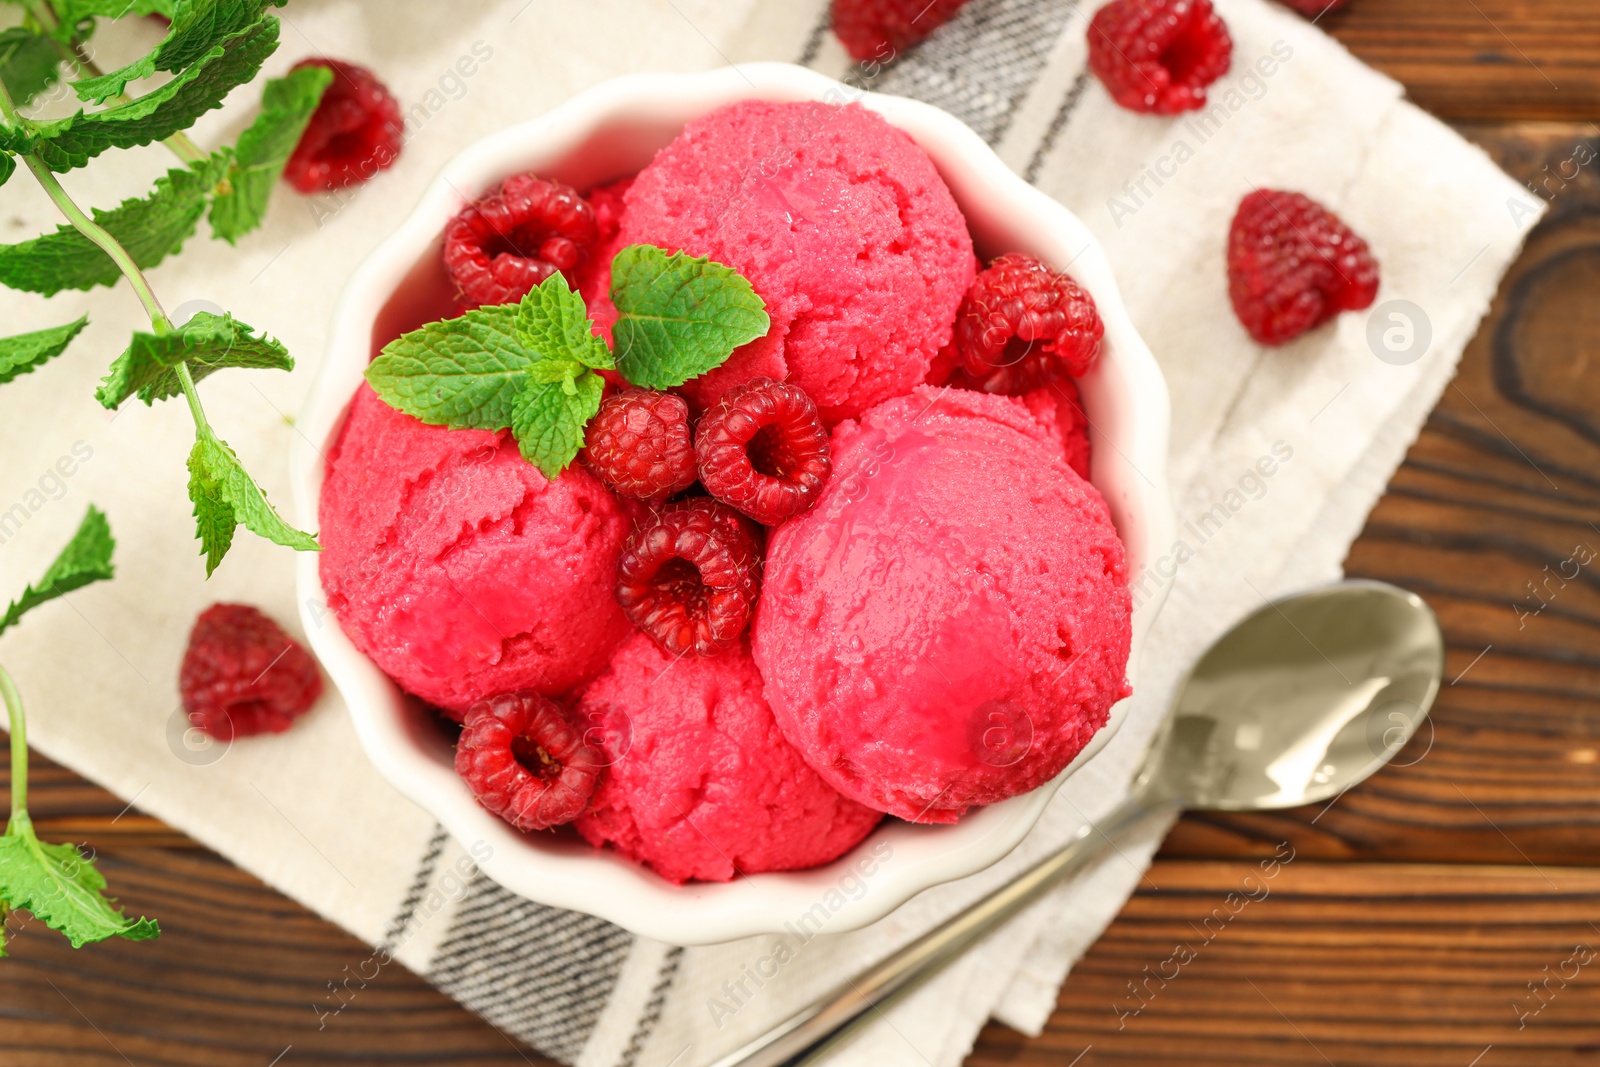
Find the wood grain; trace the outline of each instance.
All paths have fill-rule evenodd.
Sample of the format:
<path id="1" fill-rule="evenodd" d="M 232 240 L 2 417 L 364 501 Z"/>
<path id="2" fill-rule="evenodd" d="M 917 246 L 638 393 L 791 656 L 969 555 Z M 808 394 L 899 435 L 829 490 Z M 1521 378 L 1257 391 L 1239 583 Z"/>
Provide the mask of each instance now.
<path id="1" fill-rule="evenodd" d="M 1148 881 L 1071 975 L 1046 1033 L 1034 1040 L 992 1025 L 969 1060 L 976 1067 L 1033 1064 L 1389 1064 L 1499 1067 L 1593 1063 L 1600 1054 L 1600 958 L 1571 971 L 1576 946 L 1600 947 L 1600 558 L 1558 586 L 1543 581 L 1580 544 L 1600 545 L 1600 165 L 1574 163 L 1600 131 L 1600 4 L 1578 0 L 1362 0 L 1322 21 L 1358 55 L 1400 79 L 1418 103 L 1462 120 L 1582 119 L 1578 122 L 1469 122 L 1462 129 L 1551 202 L 1551 215 L 1530 241 L 1445 396 L 1349 555 L 1348 571 L 1419 589 L 1439 613 L 1450 641 L 1449 678 L 1427 729 L 1387 769 L 1328 808 L 1252 816 L 1187 816 L 1169 837 Z M 10 1067 L 153 1065 L 545 1064 L 399 967 L 389 967 L 323 1026 L 313 1005 L 327 1003 L 327 983 L 369 954 L 364 946 L 177 833 L 64 770 L 38 759 L 33 784 L 34 813 L 47 837 L 88 842 L 128 907 L 163 918 L 161 940 L 74 950 L 11 917 L 13 957 L 0 966 L 0 1064 Z M 1285 842 L 1296 858 L 1262 884 L 1258 863 Z M 1260 896 L 1222 924 L 1215 910 L 1240 891 Z M 1174 948 L 1182 942 L 1195 953 L 1171 978 Z"/>
<path id="2" fill-rule="evenodd" d="M 1403 83 L 1411 100 L 1445 118 L 1459 120 L 1577 120 L 1588 123 L 1600 116 L 1600 65 L 1594 60 L 1600 44 L 1600 6 L 1589 0 L 1358 0 L 1323 16 L 1317 22 L 1360 58 Z"/>

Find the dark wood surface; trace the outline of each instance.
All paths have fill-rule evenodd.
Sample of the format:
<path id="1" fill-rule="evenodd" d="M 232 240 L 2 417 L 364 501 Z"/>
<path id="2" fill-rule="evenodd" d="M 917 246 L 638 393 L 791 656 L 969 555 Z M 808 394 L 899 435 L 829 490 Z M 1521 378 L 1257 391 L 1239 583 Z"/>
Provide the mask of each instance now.
<path id="1" fill-rule="evenodd" d="M 1600 548 L 1600 159 L 1564 185 L 1549 183 L 1553 212 L 1529 242 L 1452 384 L 1348 557 L 1348 571 L 1418 589 L 1439 613 L 1450 643 L 1447 685 L 1426 727 L 1391 766 L 1329 808 L 1255 816 L 1188 816 L 1176 826 L 1142 888 L 1071 975 L 1046 1034 L 1034 1040 L 991 1025 L 971 1059 L 972 1065 L 1227 1064 L 1563 1065 L 1600 1063 L 1600 558 L 1559 589 L 1537 616 L 1528 590 L 1583 544 Z M 310 1006 L 366 947 L 104 791 L 40 759 L 33 776 L 34 815 L 48 837 L 89 842 L 130 909 L 162 917 L 162 939 L 73 952 L 59 939 L 22 931 L 0 971 L 0 1064 L 13 1067 L 107 1064 L 266 1067 L 270 1064 L 515 1064 L 543 1062 L 394 965 L 322 1031 Z M 1543 180 L 1600 130 L 1600 1 L 1569 0 L 1359 0 L 1323 22 L 1359 55 L 1401 80 L 1416 101 L 1452 119 L 1520 179 Z M 1207 941 L 1197 930 L 1264 857 L 1287 846 L 1295 855 L 1258 899 Z M 1172 957 L 1181 942 L 1195 954 L 1173 976 Z"/>

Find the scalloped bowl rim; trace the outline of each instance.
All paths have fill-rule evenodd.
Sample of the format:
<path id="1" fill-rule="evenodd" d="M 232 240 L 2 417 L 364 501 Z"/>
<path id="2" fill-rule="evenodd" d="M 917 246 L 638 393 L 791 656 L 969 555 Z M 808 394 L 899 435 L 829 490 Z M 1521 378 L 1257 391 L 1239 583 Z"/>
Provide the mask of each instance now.
<path id="1" fill-rule="evenodd" d="M 461 205 L 512 172 L 556 169 L 607 124 L 649 121 L 671 127 L 737 99 L 852 101 L 878 112 L 927 150 L 969 216 L 986 214 L 985 232 L 1001 231 L 1005 243 L 1067 269 L 1094 297 L 1106 326 L 1104 357 L 1080 384 L 1092 423 L 1093 481 L 1108 501 L 1128 551 L 1130 579 L 1172 542 L 1174 523 L 1165 474 L 1171 406 L 1159 366 L 1129 320 L 1105 254 L 1086 227 L 1068 210 L 1016 176 L 977 135 L 953 116 L 922 102 L 859 91 L 806 69 L 783 64 L 748 64 L 704 73 L 625 75 L 583 91 L 546 114 L 478 141 L 447 164 L 409 216 L 351 277 L 336 309 L 327 353 L 300 417 L 291 455 L 294 496 L 301 524 L 314 529 L 323 472 L 322 447 L 330 442 L 369 359 L 376 319 Z M 747 875 L 726 883 L 674 885 L 608 850 L 521 834 L 479 806 L 449 765 L 447 742 L 407 727 L 405 701 L 395 684 L 352 645 L 326 607 L 315 554 L 301 554 L 296 566 L 302 621 L 310 644 L 344 698 L 367 756 L 386 779 L 482 858 L 481 871 L 505 888 L 540 903 L 594 914 L 644 936 L 683 946 L 782 931 L 807 915 L 832 934 L 875 922 L 923 889 L 977 872 L 1002 858 L 1023 839 L 1063 781 L 1103 748 L 1127 714 L 1126 699 L 1113 708 L 1108 722 L 1061 775 L 1030 793 L 970 813 L 954 825 L 927 828 L 888 820 L 852 851 L 829 865 L 805 871 Z M 1128 677 L 1134 679 L 1141 647 L 1166 593 L 1163 585 L 1135 607 Z"/>

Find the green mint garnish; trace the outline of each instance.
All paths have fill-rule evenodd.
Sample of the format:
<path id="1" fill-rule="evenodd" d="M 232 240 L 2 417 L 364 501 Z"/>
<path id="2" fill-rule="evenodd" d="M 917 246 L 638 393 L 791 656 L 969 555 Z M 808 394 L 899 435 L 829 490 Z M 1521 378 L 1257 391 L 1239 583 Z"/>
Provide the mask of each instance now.
<path id="1" fill-rule="evenodd" d="M 575 376 L 585 369 L 612 369 L 615 363 L 603 340 L 593 334 L 593 326 L 581 296 L 571 290 L 565 278 L 557 272 L 529 293 L 519 305 L 516 320 L 516 332 L 521 343 L 539 361 L 572 364 L 571 376 Z"/>
<path id="2" fill-rule="evenodd" d="M 147 404 L 182 394 L 176 367 L 187 364 L 196 383 L 216 371 L 228 368 L 293 370 L 294 362 L 283 345 L 269 337 L 257 337 L 253 329 L 225 314 L 220 316 L 202 311 L 174 332 L 162 335 L 136 332 L 127 350 L 112 365 L 96 396 L 103 406 L 113 410 L 134 394 Z"/>
<path id="3" fill-rule="evenodd" d="M 518 305 L 501 305 L 475 309 L 458 318 L 432 323 L 390 342 L 366 370 L 366 379 L 389 405 L 428 424 L 453 427 L 498 430 L 511 426 L 513 402 L 526 381 L 526 369 L 532 358 L 517 333 Z"/>
<path id="4" fill-rule="evenodd" d="M 612 270 L 627 272 L 627 281 L 613 289 L 629 337 L 645 339 L 629 347 L 626 366 L 596 337 L 582 298 L 558 272 L 529 292 L 519 304 L 480 308 L 454 319 L 431 323 L 390 343 L 368 369 L 366 379 L 387 404 L 432 425 L 491 430 L 511 429 L 523 456 L 553 480 L 572 462 L 584 443 L 585 428 L 598 410 L 605 385 L 597 370 L 620 368 L 631 383 L 659 389 L 676 385 L 722 364 L 737 346 L 762 335 L 769 325 L 763 304 L 744 278 L 725 266 L 644 246 L 630 246 L 617 255 Z"/>
<path id="5" fill-rule="evenodd" d="M 511 427 L 524 459 L 538 467 L 545 477 L 554 480 L 573 460 L 584 443 L 586 425 L 599 410 L 605 382 L 597 373 L 585 370 L 580 376 L 551 383 L 540 382 L 531 377 L 515 402 Z"/>
<path id="6" fill-rule="evenodd" d="M 150 320 L 149 332 L 136 332 L 96 396 L 112 408 L 137 395 L 148 403 L 184 394 L 198 437 L 190 472 L 207 556 L 213 568 L 239 522 L 285 544 L 314 548 L 314 540 L 281 522 L 208 422 L 194 383 L 220 369 L 232 367 L 290 369 L 293 363 L 281 345 L 222 313 L 198 316 L 178 330 L 144 272 L 181 250 L 209 206 L 212 236 L 231 242 L 260 225 L 277 179 L 333 75 L 324 67 L 295 71 L 266 85 L 260 113 L 234 146 L 203 149 L 183 132 L 196 118 L 221 105 L 233 89 L 253 79 L 278 44 L 279 22 L 266 13 L 284 0 L 27 0 L 21 25 L 0 31 L 0 185 L 25 167 L 69 224 L 28 241 L 0 246 L 0 285 L 46 295 L 126 281 Z M 181 162 L 146 194 L 104 211 L 79 205 L 52 173 L 79 167 L 111 149 L 145 145 L 161 140 Z M 171 25 L 156 49 L 108 75 L 96 66 L 86 45 L 101 20 L 154 14 L 166 16 Z M 83 327 L 82 322 L 0 340 L 0 386 L 58 356 Z M 34 119 L 18 110 L 63 78 L 83 100 L 100 105 L 57 120 Z M 169 76 L 137 99 L 126 95 L 130 81 L 161 73 Z"/>
<path id="7" fill-rule="evenodd" d="M 7 909 L 26 909 L 47 926 L 65 935 L 74 948 L 116 936 L 138 941 L 159 936 L 158 924 L 148 919 L 129 920 L 103 895 L 107 884 L 90 859 L 71 844 L 52 844 L 39 841 L 27 810 L 27 754 L 25 722 L 20 696 L 8 673 L 0 667 L 0 701 L 4 704 L 11 734 L 11 811 L 4 835 L 0 835 L 0 919 Z M 104 514 L 91 506 L 73 538 L 35 586 L 29 586 L 0 619 L 0 632 L 8 628 L 30 610 L 91 583 L 112 578 L 114 541 Z M 0 924 L 0 956 L 4 955 L 3 928 Z"/>
<path id="8" fill-rule="evenodd" d="M 115 937 L 143 941 L 159 937 L 159 925 L 149 918 L 129 919 L 103 894 L 108 885 L 89 858 L 71 844 L 52 844 L 40 841 L 25 814 L 22 821 L 13 815 L 6 833 L 0 837 L 0 897 L 13 908 L 26 909 L 47 926 L 65 935 L 74 948 Z"/>
<path id="9" fill-rule="evenodd" d="M 195 63 L 230 36 L 249 27 L 260 19 L 268 6 L 281 6 L 286 0 L 189 0 L 175 6 L 167 35 L 154 51 L 118 70 L 95 77 L 75 81 L 72 86 L 81 100 L 97 104 L 123 93 L 128 82 L 149 77 L 158 71 L 179 72 Z"/>
<path id="10" fill-rule="evenodd" d="M 236 527 L 241 524 L 252 532 L 277 544 L 300 551 L 319 551 L 316 538 L 289 525 L 277 514 L 231 448 L 207 427 L 201 426 L 187 464 L 191 474 L 189 490 L 209 577 L 228 550 Z"/>
<path id="11" fill-rule="evenodd" d="M 36 585 L 30 585 L 0 618 L 0 634 L 14 625 L 29 611 L 95 581 L 112 579 L 114 572 L 112 557 L 115 544 L 105 515 L 97 508 L 90 506 L 76 533 Z"/>
<path id="12" fill-rule="evenodd" d="M 101 110 L 85 112 L 54 121 L 30 123 L 28 128 L 9 127 L 0 136 L 0 148 L 18 154 L 33 154 L 53 171 L 62 172 L 86 165 L 89 159 L 109 149 L 134 147 L 160 141 L 187 128 L 204 113 L 218 107 L 231 90 L 252 80 L 278 44 L 278 21 L 273 18 L 264 18 L 226 37 L 166 83 L 137 98 Z"/>
<path id="13" fill-rule="evenodd" d="M 763 302 L 744 277 L 725 265 L 645 245 L 632 245 L 618 252 L 612 264 L 612 299 L 619 313 L 613 334 L 618 369 L 632 385 L 667 390 L 720 366 L 734 349 L 766 334 L 771 324 Z"/>
<path id="14" fill-rule="evenodd" d="M 24 106 L 59 79 L 61 56 L 53 42 L 49 38 L 21 27 L 13 27 L 0 32 L 0 78 L 18 106 Z"/>
<path id="15" fill-rule="evenodd" d="M 0 339 L 0 384 L 5 384 L 19 376 L 30 372 L 56 356 L 60 355 L 89 321 L 86 315 L 69 324 Z"/>
<path id="16" fill-rule="evenodd" d="M 233 162 L 227 173 L 225 187 L 212 201 L 209 220 L 214 235 L 231 243 L 262 224 L 271 194 L 288 160 L 332 80 L 334 71 L 324 66 L 308 66 L 267 82 L 263 92 L 262 111 L 236 143 Z"/>
<path id="17" fill-rule="evenodd" d="M 147 197 L 126 200 L 110 211 L 93 210 L 92 218 L 116 239 L 143 270 L 153 267 L 178 250 L 195 229 L 212 189 L 225 173 L 232 156 L 224 151 L 193 167 L 177 167 L 156 181 L 154 189 Z M 0 284 L 49 296 L 66 289 L 84 289 L 114 284 L 123 277 L 117 265 L 103 250 L 71 225 L 62 225 L 55 232 L 16 244 L 0 246 Z"/>
<path id="18" fill-rule="evenodd" d="M 90 19 L 101 18 L 115 19 L 130 16 L 162 15 L 170 20 L 176 16 L 176 5 L 184 0 L 51 0 L 50 6 L 54 9 L 59 21 L 54 34 L 65 43 L 73 43 L 81 25 Z"/>

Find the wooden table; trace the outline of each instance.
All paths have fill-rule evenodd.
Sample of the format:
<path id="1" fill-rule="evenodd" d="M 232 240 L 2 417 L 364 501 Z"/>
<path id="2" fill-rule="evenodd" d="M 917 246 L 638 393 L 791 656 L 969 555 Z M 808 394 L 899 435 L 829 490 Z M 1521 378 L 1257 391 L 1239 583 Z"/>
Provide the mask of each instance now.
<path id="1" fill-rule="evenodd" d="M 1348 558 L 1347 571 L 1419 590 L 1439 613 L 1450 643 L 1446 686 L 1425 729 L 1386 769 L 1329 808 L 1249 817 L 1191 816 L 1178 823 L 1139 892 L 1069 978 L 1046 1034 L 1034 1041 L 994 1025 L 983 1033 L 971 1064 L 1374 1064 L 1502 1067 L 1600 1063 L 1600 558 L 1556 590 L 1538 616 L 1529 590 L 1583 545 L 1600 548 L 1600 159 L 1572 172 L 1575 147 L 1599 142 L 1600 0 L 1357 0 L 1323 23 L 1360 56 L 1401 80 L 1416 102 L 1455 122 L 1516 177 L 1545 184 L 1553 209 L 1514 268 L 1462 367 Z M 400 968 L 388 968 L 323 1032 L 309 1006 L 365 947 L 176 832 L 41 759 L 32 784 L 34 815 L 46 837 L 89 842 L 129 909 L 163 917 L 162 939 L 74 953 L 58 938 L 24 936 L 0 970 L 0 1063 L 10 1067 L 105 1064 L 265 1067 L 292 1043 L 291 1064 L 518 1064 L 542 1062 Z M 1150 979 L 1196 927 L 1282 841 L 1295 852 L 1270 889 L 1165 982 Z"/>

